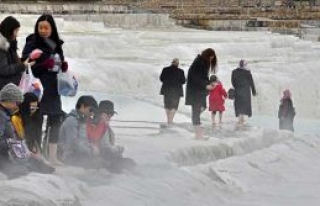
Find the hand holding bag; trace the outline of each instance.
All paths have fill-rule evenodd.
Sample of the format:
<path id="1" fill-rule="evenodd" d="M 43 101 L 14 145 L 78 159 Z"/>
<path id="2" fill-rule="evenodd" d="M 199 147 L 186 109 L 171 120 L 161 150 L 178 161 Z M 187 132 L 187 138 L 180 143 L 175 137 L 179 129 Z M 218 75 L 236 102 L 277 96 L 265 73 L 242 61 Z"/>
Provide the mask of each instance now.
<path id="1" fill-rule="evenodd" d="M 65 72 L 62 72 L 61 69 L 57 75 L 58 85 L 58 91 L 59 95 L 64 96 L 74 96 L 77 94 L 78 86 L 78 82 L 76 78 L 69 70 Z"/>
<path id="2" fill-rule="evenodd" d="M 43 94 L 43 87 L 41 82 L 39 78 L 34 77 L 30 65 L 28 65 L 28 67 L 26 71 L 24 72 L 20 81 L 19 87 L 22 91 L 23 93 L 32 92 L 36 94 L 38 97 L 40 102 Z"/>

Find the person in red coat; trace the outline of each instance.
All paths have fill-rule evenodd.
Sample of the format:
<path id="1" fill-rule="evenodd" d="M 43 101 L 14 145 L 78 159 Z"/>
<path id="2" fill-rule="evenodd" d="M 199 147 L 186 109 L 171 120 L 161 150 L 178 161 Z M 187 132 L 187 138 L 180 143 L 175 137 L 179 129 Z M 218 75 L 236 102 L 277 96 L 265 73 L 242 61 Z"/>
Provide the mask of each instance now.
<path id="1" fill-rule="evenodd" d="M 225 107 L 224 105 L 226 97 L 227 99 L 227 94 L 225 89 L 224 89 L 222 84 L 218 79 L 216 75 L 212 75 L 210 78 L 210 82 L 213 87 L 214 87 L 209 93 L 209 111 L 213 112 L 212 113 L 211 118 L 212 116 L 212 122 L 213 126 L 217 126 L 218 125 L 215 120 L 216 113 L 219 112 L 219 122 L 221 125 L 222 121 L 222 117 L 224 110 L 225 112 Z"/>

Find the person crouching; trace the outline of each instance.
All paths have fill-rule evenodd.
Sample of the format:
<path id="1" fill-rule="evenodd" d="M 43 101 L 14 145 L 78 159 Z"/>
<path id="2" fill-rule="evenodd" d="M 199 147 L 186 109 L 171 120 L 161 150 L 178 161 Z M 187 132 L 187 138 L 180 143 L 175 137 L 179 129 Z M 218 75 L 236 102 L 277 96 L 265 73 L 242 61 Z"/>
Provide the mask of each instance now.
<path id="1" fill-rule="evenodd" d="M 92 168 L 94 163 L 93 159 L 93 148 L 89 142 L 87 137 L 86 126 L 86 122 L 92 113 L 93 110 L 97 107 L 97 103 L 93 96 L 85 95 L 79 98 L 76 104 L 76 108 L 69 113 L 66 118 L 62 124 L 59 132 L 58 153 L 58 158 L 64 163 L 70 165 L 86 168 Z"/>
<path id="2" fill-rule="evenodd" d="M 120 173 L 124 169 L 129 169 L 133 168 L 136 164 L 132 159 L 123 157 L 124 148 L 121 146 L 115 144 L 115 134 L 110 126 L 110 120 L 116 113 L 114 110 L 114 106 L 113 102 L 108 100 L 104 100 L 99 103 L 99 106 L 95 113 L 94 118 L 90 121 L 87 122 L 87 128 L 88 136 L 90 143 L 94 146 L 95 155 L 101 158 L 101 166 L 107 169 L 111 172 L 116 173 Z"/>

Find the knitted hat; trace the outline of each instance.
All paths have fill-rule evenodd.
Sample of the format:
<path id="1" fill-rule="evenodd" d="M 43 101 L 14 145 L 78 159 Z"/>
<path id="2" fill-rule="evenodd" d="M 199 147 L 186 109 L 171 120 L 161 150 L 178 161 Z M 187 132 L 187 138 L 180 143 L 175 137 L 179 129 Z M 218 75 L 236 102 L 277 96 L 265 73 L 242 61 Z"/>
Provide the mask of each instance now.
<path id="1" fill-rule="evenodd" d="M 23 102 L 24 99 L 23 94 L 19 87 L 14 84 L 10 83 L 6 85 L 5 85 L 0 92 L 0 101 L 20 102 Z"/>

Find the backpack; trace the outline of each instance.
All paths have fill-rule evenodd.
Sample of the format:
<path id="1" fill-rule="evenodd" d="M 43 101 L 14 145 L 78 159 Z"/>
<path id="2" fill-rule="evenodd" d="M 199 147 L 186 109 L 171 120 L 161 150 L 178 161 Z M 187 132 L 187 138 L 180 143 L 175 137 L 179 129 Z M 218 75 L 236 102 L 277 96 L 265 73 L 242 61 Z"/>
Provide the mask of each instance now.
<path id="1" fill-rule="evenodd" d="M 230 100 L 234 100 L 235 98 L 235 89 L 234 88 L 230 88 L 228 91 L 228 97 Z"/>

